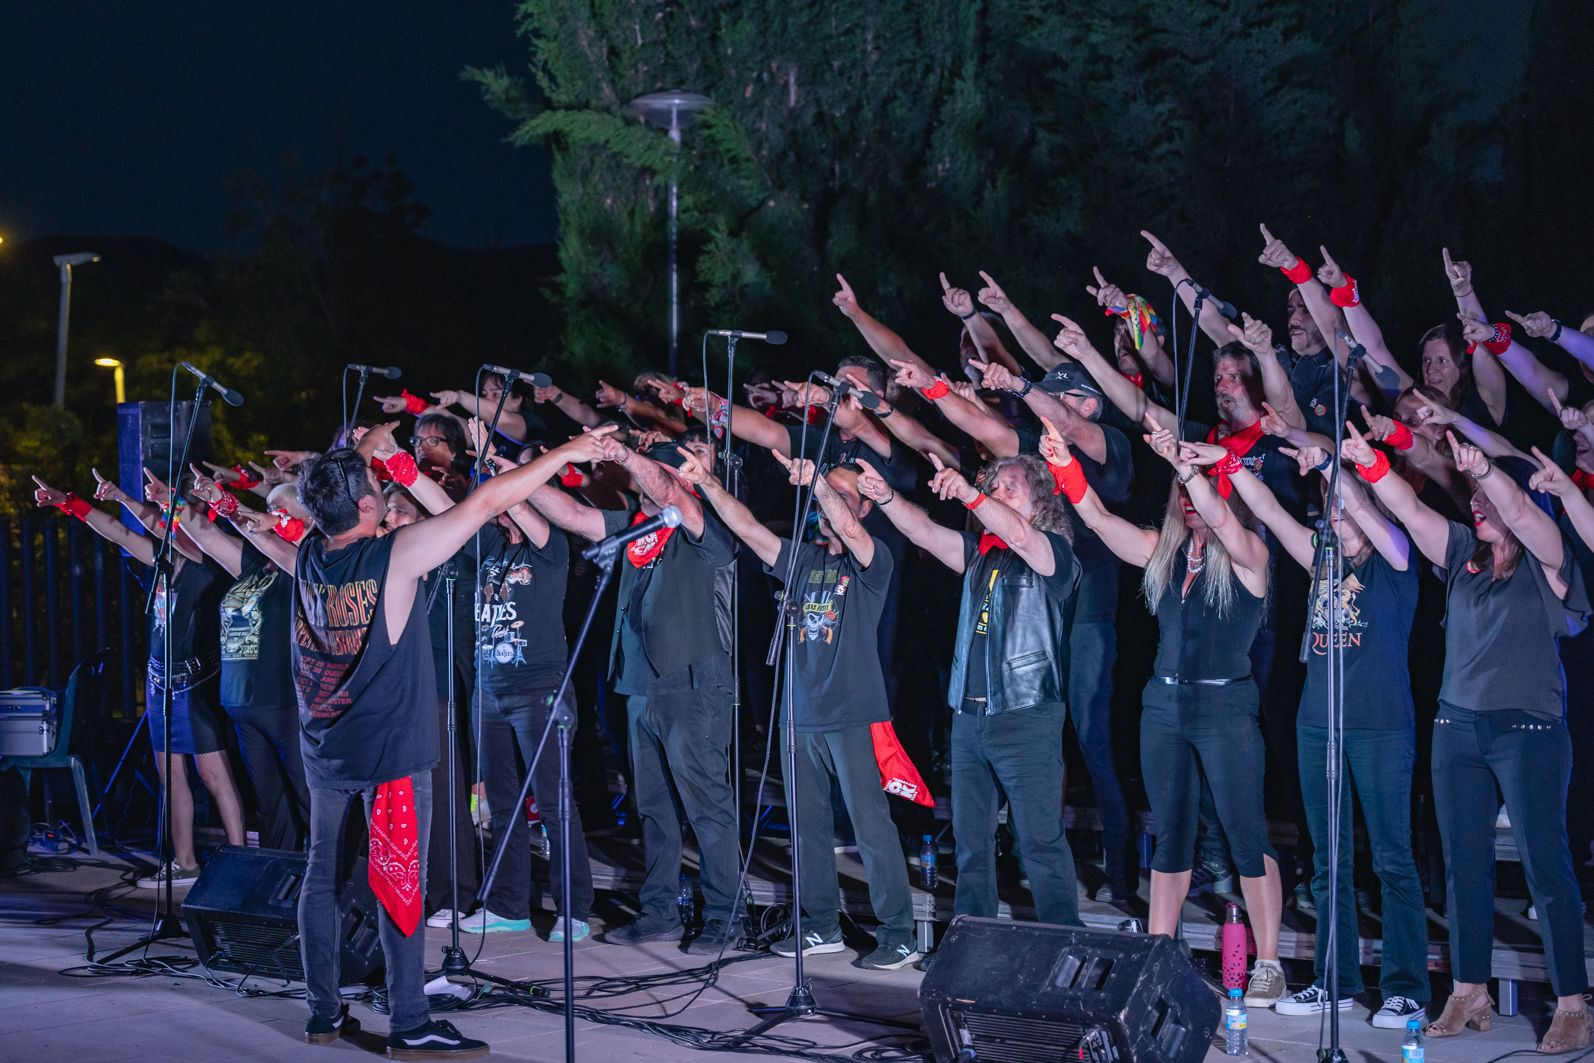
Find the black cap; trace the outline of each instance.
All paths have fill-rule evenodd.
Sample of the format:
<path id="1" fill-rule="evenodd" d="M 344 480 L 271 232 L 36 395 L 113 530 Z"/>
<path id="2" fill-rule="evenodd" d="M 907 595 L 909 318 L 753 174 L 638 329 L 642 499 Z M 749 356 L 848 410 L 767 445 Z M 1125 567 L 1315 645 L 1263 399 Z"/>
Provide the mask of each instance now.
<path id="1" fill-rule="evenodd" d="M 643 453 L 646 457 L 659 463 L 678 470 L 683 464 L 688 452 L 680 441 L 674 440 L 666 440 L 650 447 Z"/>
<path id="2" fill-rule="evenodd" d="M 1071 393 L 1100 400 L 1104 398 L 1104 394 L 1086 370 L 1076 362 L 1064 361 L 1059 363 L 1046 373 L 1035 385 L 1048 393 L 1055 395 Z"/>

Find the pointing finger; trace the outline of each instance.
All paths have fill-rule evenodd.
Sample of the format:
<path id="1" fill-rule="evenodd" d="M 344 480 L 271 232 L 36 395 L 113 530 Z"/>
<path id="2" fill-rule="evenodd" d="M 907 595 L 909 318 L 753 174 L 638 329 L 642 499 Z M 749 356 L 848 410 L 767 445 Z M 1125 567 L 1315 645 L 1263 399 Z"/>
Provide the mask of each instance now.
<path id="1" fill-rule="evenodd" d="M 999 288 L 998 284 L 987 271 L 979 270 L 979 275 L 989 288 Z"/>
<path id="2" fill-rule="evenodd" d="M 1274 242 L 1275 237 L 1271 233 L 1266 224 L 1259 224 L 1260 233 L 1266 243 L 1270 243 Z"/>
<path id="3" fill-rule="evenodd" d="M 928 457 L 937 474 L 941 472 L 945 471 L 945 467 L 937 454 L 932 451 Z"/>
<path id="4" fill-rule="evenodd" d="M 943 291 L 949 291 L 951 286 L 947 276 L 944 271 L 939 273 L 939 278 Z"/>
<path id="5" fill-rule="evenodd" d="M 1099 267 L 1093 265 L 1092 270 L 1097 283 L 1101 287 L 1107 287 L 1107 282 Z"/>

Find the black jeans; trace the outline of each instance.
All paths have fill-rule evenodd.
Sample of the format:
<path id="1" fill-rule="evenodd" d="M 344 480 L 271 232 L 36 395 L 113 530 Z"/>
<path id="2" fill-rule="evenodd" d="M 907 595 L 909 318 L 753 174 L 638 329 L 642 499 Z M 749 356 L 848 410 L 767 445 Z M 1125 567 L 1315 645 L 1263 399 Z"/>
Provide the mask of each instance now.
<path id="1" fill-rule="evenodd" d="M 915 929 L 905 858 L 881 782 L 869 724 L 828 731 L 797 733 L 796 804 L 799 812 L 804 931 L 829 935 L 839 930 L 839 890 L 834 845 L 834 813 L 831 797 L 832 780 L 838 788 L 852 825 L 867 878 L 872 908 L 880 924 L 878 938 L 882 945 L 912 944 Z M 788 786 L 787 801 L 794 801 Z"/>
<path id="2" fill-rule="evenodd" d="M 1111 710 L 1113 687 L 1113 668 L 1116 658 L 1116 627 L 1112 621 L 1074 624 L 1071 630 L 1068 715 L 1073 722 L 1085 767 L 1090 776 L 1101 826 L 1108 882 L 1135 890 L 1137 878 L 1137 856 L 1130 828 L 1130 816 L 1117 773 L 1111 737 Z"/>
<path id="3" fill-rule="evenodd" d="M 1142 773 L 1158 836 L 1152 870 L 1172 874 L 1190 871 L 1195 861 L 1197 827 L 1203 777 L 1210 786 L 1218 820 L 1229 846 L 1238 875 L 1255 879 L 1265 874 L 1264 856 L 1272 856 L 1262 802 L 1265 751 L 1255 708 L 1200 707 L 1182 703 L 1174 707 L 1144 706 L 1141 719 L 1141 753 Z"/>
<path id="4" fill-rule="evenodd" d="M 1359 994 L 1364 986 L 1359 958 L 1358 915 L 1355 895 L 1352 784 L 1363 813 L 1373 868 L 1382 888 L 1382 957 L 1380 991 L 1385 998 L 1399 995 L 1424 1003 L 1430 998 L 1427 970 L 1427 926 L 1423 893 L 1413 854 L 1411 827 L 1411 788 L 1415 758 L 1415 735 L 1411 731 L 1347 729 L 1343 733 L 1344 772 L 1341 789 L 1337 903 L 1338 941 L 1337 984 L 1341 996 Z M 1327 988 L 1324 966 L 1328 943 L 1329 908 L 1327 730 L 1298 725 L 1297 746 L 1303 801 L 1314 843 L 1313 893 L 1318 913 L 1315 960 L 1317 985 Z"/>
<path id="5" fill-rule="evenodd" d="M 1001 794 L 1006 793 L 1010 817 L 1040 922 L 1079 926 L 1076 870 L 1062 826 L 1063 768 L 1061 749 L 1064 708 L 1055 704 L 1024 710 L 1011 710 L 991 715 L 964 712 L 954 713 L 951 738 L 953 827 L 957 843 L 955 913 L 994 918 L 998 913 L 995 837 Z"/>
<path id="6" fill-rule="evenodd" d="M 312 787 L 309 858 L 298 906 L 301 957 L 306 976 L 307 999 L 313 1016 L 335 1019 L 341 1006 L 339 964 L 342 939 L 338 902 L 343 883 L 348 880 L 350 858 L 358 854 L 348 852 L 351 802 L 362 799 L 367 825 L 376 789 L 332 790 Z M 378 932 L 385 963 L 391 1031 L 408 1031 L 426 1023 L 429 1017 L 424 974 L 426 941 L 424 923 L 408 937 L 396 927 L 384 908 L 378 903 Z M 418 772 L 412 779 L 418 827 L 418 866 L 426 867 L 432 795 L 430 775 Z"/>
<path id="7" fill-rule="evenodd" d="M 471 722 L 465 717 L 469 699 L 456 696 L 456 731 L 457 753 L 454 827 L 456 834 L 456 858 L 451 868 L 449 861 L 449 835 L 447 699 L 441 696 L 438 701 L 439 741 L 439 760 L 430 773 L 431 790 L 435 797 L 430 814 L 431 836 L 437 843 L 434 849 L 438 859 L 423 864 L 425 878 L 425 905 L 428 913 L 453 907 L 453 886 L 456 878 L 460 907 L 468 912 L 479 889 L 482 863 L 481 847 L 470 813 L 470 790 L 479 773 L 470 770 L 474 765 Z"/>
<path id="8" fill-rule="evenodd" d="M 517 801 L 527 762 L 536 751 L 549 717 L 548 702 L 554 692 L 553 688 L 534 692 L 498 693 L 483 690 L 484 707 L 479 716 L 488 801 L 491 811 L 491 832 L 495 849 L 508 831 L 513 833 L 486 901 L 488 910 L 513 920 L 530 917 L 531 873 L 530 840 L 525 811 Z M 552 892 L 561 915 L 565 912 L 560 869 L 562 846 L 558 822 L 559 766 L 557 728 L 550 730 L 535 769 L 532 788 L 550 843 L 550 876 Z M 569 917 L 582 921 L 588 920 L 594 896 L 591 869 L 580 815 L 572 800 L 570 823 L 572 900 Z"/>
<path id="9" fill-rule="evenodd" d="M 647 869 L 640 897 L 643 914 L 669 922 L 679 922 L 678 900 L 682 858 L 682 827 L 676 799 L 697 839 L 705 920 L 733 920 L 737 907 L 736 889 L 740 869 L 735 800 L 729 777 L 729 747 L 732 721 L 730 692 L 722 686 L 628 697 L 628 734 L 632 771 L 632 792 L 640 821 Z"/>
<path id="10" fill-rule="evenodd" d="M 1478 984 L 1490 978 L 1494 921 L 1495 821 L 1503 795 L 1537 913 L 1553 990 L 1560 997 L 1587 991 L 1581 899 L 1567 840 L 1566 809 L 1571 763 L 1571 741 L 1564 724 L 1518 711 L 1467 712 L 1441 703 L 1434 725 L 1432 772 L 1436 812 L 1445 855 L 1451 959 L 1455 979 Z"/>
<path id="11" fill-rule="evenodd" d="M 229 706 L 226 711 L 232 720 L 253 793 L 260 822 L 259 839 L 261 848 L 284 850 L 301 850 L 308 836 L 310 813 L 310 798 L 303 765 L 297 707 L 290 706 Z"/>

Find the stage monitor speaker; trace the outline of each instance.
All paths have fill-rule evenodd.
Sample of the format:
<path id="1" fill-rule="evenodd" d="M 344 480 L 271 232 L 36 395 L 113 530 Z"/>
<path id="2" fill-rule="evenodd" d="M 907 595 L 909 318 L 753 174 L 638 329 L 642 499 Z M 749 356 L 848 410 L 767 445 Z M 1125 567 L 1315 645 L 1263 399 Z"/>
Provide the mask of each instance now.
<path id="1" fill-rule="evenodd" d="M 179 448 L 194 406 L 192 399 L 178 402 L 176 430 L 170 422 L 168 404 L 164 401 L 125 402 L 117 406 L 118 426 L 118 483 L 122 490 L 137 499 L 143 499 L 145 482 L 143 471 L 146 467 L 157 476 L 165 478 L 174 446 Z M 202 411 L 194 432 L 189 458 L 195 463 L 211 457 L 210 410 L 207 405 Z M 143 531 L 132 517 L 124 512 L 123 521 L 136 530 Z"/>
<path id="2" fill-rule="evenodd" d="M 297 924 L 297 904 L 308 861 L 304 853 L 224 845 L 205 866 L 182 905 L 183 917 L 202 963 L 211 970 L 294 981 L 304 981 Z M 343 985 L 379 984 L 385 968 L 378 935 L 377 902 L 368 884 L 365 858 L 356 859 L 338 905 L 341 941 L 340 980 Z"/>
<path id="3" fill-rule="evenodd" d="M 1039 1063 L 1043 1061 L 1084 1060 L 1105 1063 L 1198 1063 L 1205 1058 L 1222 1013 L 1219 1000 L 1175 942 L 1167 937 L 960 916 L 954 919 L 919 990 L 924 1023 L 937 1063 Z"/>

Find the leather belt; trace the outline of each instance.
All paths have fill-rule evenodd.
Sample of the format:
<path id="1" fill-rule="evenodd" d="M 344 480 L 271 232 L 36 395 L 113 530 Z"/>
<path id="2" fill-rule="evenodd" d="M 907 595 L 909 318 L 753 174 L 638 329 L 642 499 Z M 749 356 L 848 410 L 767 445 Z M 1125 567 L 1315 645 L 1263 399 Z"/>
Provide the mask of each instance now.
<path id="1" fill-rule="evenodd" d="M 1168 685 L 1180 686 L 1185 685 L 1191 685 L 1215 687 L 1225 687 L 1249 681 L 1252 677 L 1248 675 L 1236 678 L 1216 679 L 1204 679 L 1176 676 L 1153 676 L 1153 680 Z"/>
<path id="2" fill-rule="evenodd" d="M 174 661 L 172 671 L 172 692 L 185 691 L 205 680 L 219 670 L 220 657 L 219 650 L 204 657 L 189 657 Z M 148 667 L 149 680 L 156 689 L 163 689 L 163 661 L 158 658 L 151 658 Z"/>

